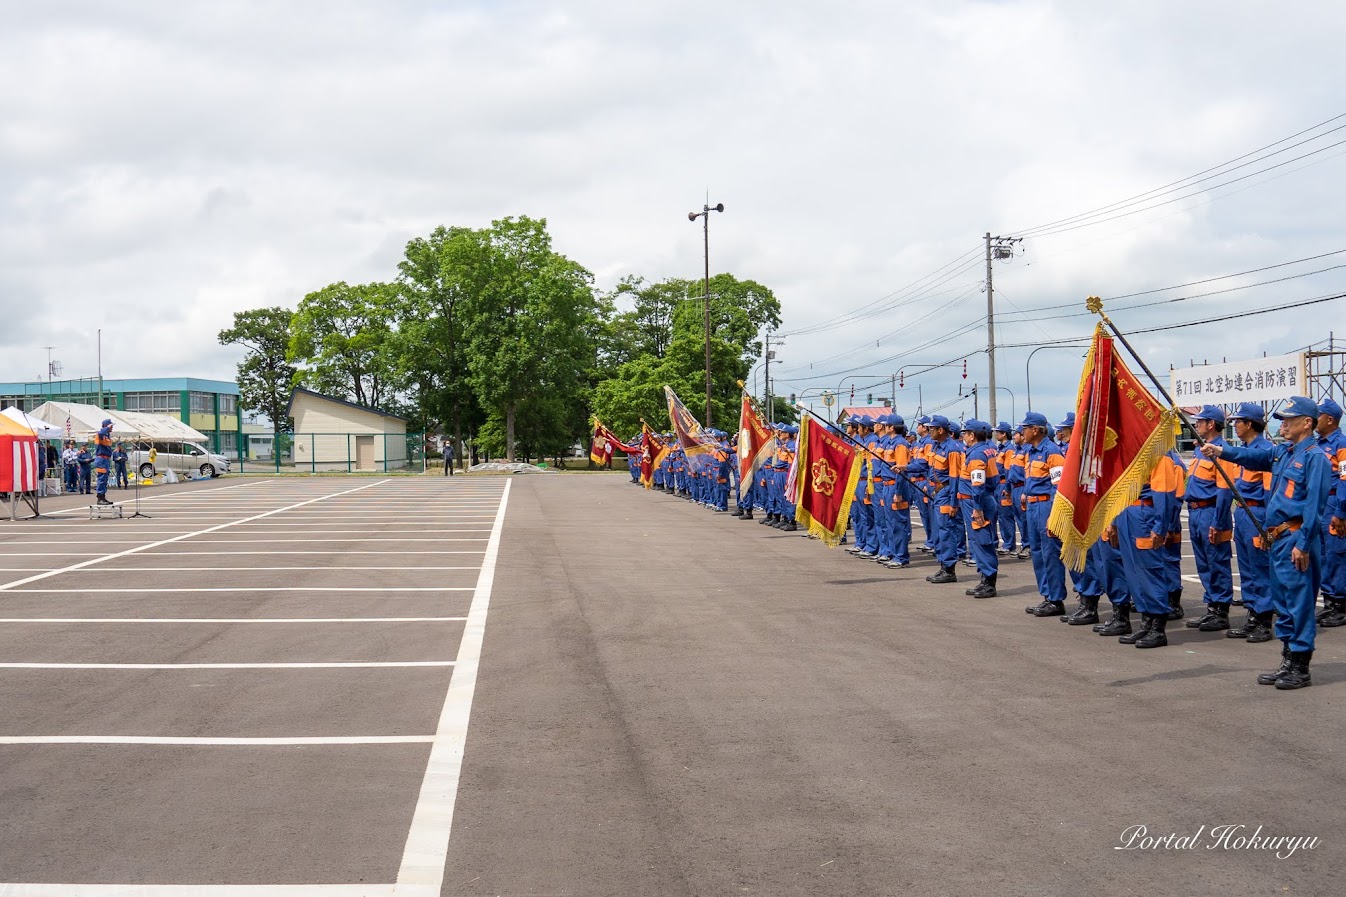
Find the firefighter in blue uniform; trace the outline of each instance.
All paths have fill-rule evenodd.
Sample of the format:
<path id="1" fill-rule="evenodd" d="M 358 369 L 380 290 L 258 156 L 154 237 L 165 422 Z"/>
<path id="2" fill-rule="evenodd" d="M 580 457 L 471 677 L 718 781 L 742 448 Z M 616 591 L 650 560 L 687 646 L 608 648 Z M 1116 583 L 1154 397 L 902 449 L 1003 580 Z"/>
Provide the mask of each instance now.
<path id="1" fill-rule="evenodd" d="M 1323 577 L 1322 590 L 1324 609 L 1317 620 L 1320 626 L 1331 628 L 1346 625 L 1346 438 L 1340 428 L 1343 408 L 1328 397 L 1318 405 L 1317 442 L 1333 467 L 1334 485 L 1326 513 L 1328 521 L 1323 534 Z"/>
<path id="2" fill-rule="evenodd" d="M 995 597 L 998 572 L 998 556 L 996 548 L 1000 484 L 1001 478 L 997 459 L 1001 451 L 990 442 L 991 428 L 989 423 L 974 419 L 966 422 L 963 429 L 964 461 L 956 489 L 961 515 L 969 533 L 969 550 L 980 576 L 979 585 L 966 590 L 966 594 L 978 599 Z"/>
<path id="3" fill-rule="evenodd" d="M 79 484 L 79 494 L 92 494 L 91 481 L 91 475 L 94 456 L 88 445 L 80 448 L 76 457 L 78 466 Z"/>
<path id="4" fill-rule="evenodd" d="M 1233 496 L 1230 484 L 1237 475 L 1235 465 L 1198 455 L 1190 467 L 1186 490 L 1190 542 L 1203 589 L 1203 601 L 1207 606 L 1204 616 L 1186 622 L 1185 627 L 1207 632 L 1229 629 L 1228 616 L 1233 596 L 1232 585 Z M 1225 445 L 1221 433 L 1225 424 L 1225 413 L 1214 405 L 1205 405 L 1194 417 L 1197 435 L 1204 441 L 1220 446 Z"/>
<path id="5" fill-rule="evenodd" d="M 1099 623 L 1097 610 L 1103 591 L 1103 577 L 1100 569 L 1101 557 L 1092 545 L 1085 554 L 1085 567 L 1081 570 L 1069 569 L 1069 575 L 1078 599 L 1076 608 L 1068 615 L 1062 618 L 1062 622 L 1073 625 L 1088 625 Z M 1064 456 L 1067 452 L 1075 424 L 1075 412 L 1071 411 L 1056 426 L 1056 443 Z"/>
<path id="6" fill-rule="evenodd" d="M 892 437 L 888 457 L 895 479 L 895 483 L 890 506 L 893 531 L 891 546 L 892 558 L 883 565 L 889 568 L 898 569 L 910 565 L 910 544 L 912 533 L 911 504 L 915 496 L 914 488 L 905 472 L 911 461 L 911 449 L 903 418 L 894 414 L 889 416 L 889 425 Z"/>
<path id="7" fill-rule="evenodd" d="M 128 456 L 121 442 L 117 442 L 112 455 L 115 477 L 117 487 L 123 489 L 129 487 L 129 483 L 127 466 L 128 462 Z"/>
<path id="8" fill-rule="evenodd" d="M 919 549 L 924 552 L 933 552 L 933 533 L 930 514 L 933 491 L 928 481 L 928 471 L 929 449 L 933 442 L 929 434 L 930 417 L 923 415 L 916 418 L 916 439 L 912 447 L 912 461 L 909 469 L 913 485 L 921 491 L 916 492 L 917 510 L 922 532 Z"/>
<path id="9" fill-rule="evenodd" d="M 1310 670 L 1316 632 L 1315 605 L 1321 582 L 1322 529 L 1326 522 L 1324 515 L 1333 485 L 1332 465 L 1312 435 L 1318 418 L 1318 406 L 1309 397 L 1296 396 L 1273 416 L 1282 421 L 1281 433 L 1288 441 L 1269 450 L 1207 443 L 1200 450 L 1206 458 L 1223 460 L 1254 470 L 1269 470 L 1273 475 L 1266 511 L 1267 540 L 1270 544 L 1272 592 L 1276 610 L 1275 633 L 1283 642 L 1282 661 L 1279 669 L 1258 675 L 1257 682 L 1286 690 L 1312 685 Z"/>
<path id="10" fill-rule="evenodd" d="M 1271 473 L 1240 467 L 1234 483 L 1244 503 L 1234 508 L 1234 536 L 1239 572 L 1239 588 L 1247 617 L 1243 626 L 1230 628 L 1225 636 L 1255 643 L 1272 640 L 1273 635 L 1274 607 L 1270 590 L 1270 559 L 1260 534 L 1265 527 L 1265 507 L 1271 483 Z M 1265 435 L 1265 412 L 1260 404 L 1243 402 L 1229 418 L 1242 446 L 1269 452 L 1274 446 Z"/>
<path id="11" fill-rule="evenodd" d="M 856 544 L 849 550 L 858 557 L 864 559 L 877 558 L 877 539 L 872 500 L 873 476 L 873 458 L 863 450 L 860 454 L 859 476 L 852 506 L 856 513 L 855 522 Z M 866 415 L 858 415 L 853 419 L 856 427 L 855 441 L 864 446 L 871 447 L 873 420 Z"/>
<path id="12" fill-rule="evenodd" d="M 1060 556 L 1062 544 L 1047 530 L 1047 522 L 1065 464 L 1064 451 L 1048 436 L 1049 425 L 1046 417 L 1039 412 L 1027 412 L 1022 423 L 1025 445 L 1025 481 L 1023 493 L 1031 558 L 1041 601 L 1038 605 L 1025 607 L 1025 612 L 1038 617 L 1061 616 L 1065 611 L 1065 568 Z"/>
<path id="13" fill-rule="evenodd" d="M 993 430 L 994 446 L 997 453 L 997 464 L 1001 475 L 997 498 L 998 512 L 999 545 L 997 553 L 1003 555 L 1013 554 L 1017 550 L 1016 529 L 1017 518 L 1013 512 L 1012 489 L 1009 472 L 1016 446 L 1011 440 L 1012 429 L 1007 421 L 1000 421 Z"/>
<path id="14" fill-rule="evenodd" d="M 952 425 L 943 415 L 933 415 L 929 425 L 931 440 L 928 477 L 933 495 L 930 521 L 935 531 L 933 535 L 935 557 L 940 567 L 938 572 L 926 577 L 928 582 L 939 584 L 957 582 L 955 567 L 958 557 L 958 545 L 964 527 L 959 516 L 956 490 L 963 458 L 961 448 L 951 437 Z"/>
<path id="15" fill-rule="evenodd" d="M 112 465 L 113 444 L 111 436 L 113 427 L 112 419 L 105 419 L 101 424 L 95 440 L 95 450 L 94 465 L 96 473 L 96 503 L 100 505 L 107 505 L 112 504 L 106 497 Z"/>

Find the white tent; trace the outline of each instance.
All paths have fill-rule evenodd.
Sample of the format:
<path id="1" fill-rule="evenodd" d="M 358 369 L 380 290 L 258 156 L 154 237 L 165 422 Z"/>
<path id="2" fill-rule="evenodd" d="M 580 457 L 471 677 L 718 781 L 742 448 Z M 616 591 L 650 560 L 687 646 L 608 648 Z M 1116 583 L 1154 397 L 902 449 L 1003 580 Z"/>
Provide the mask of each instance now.
<path id="1" fill-rule="evenodd" d="M 61 439 L 64 435 L 63 429 L 51 425 L 12 406 L 2 409 L 0 413 L 14 421 L 32 430 L 41 439 Z"/>
<path id="2" fill-rule="evenodd" d="M 88 439 L 97 433 L 104 419 L 113 420 L 112 436 L 116 439 L 140 439 L 154 441 L 186 441 L 205 442 L 206 436 L 180 421 L 169 416 L 137 412 L 105 410 L 88 404 L 49 401 L 35 408 L 30 415 L 59 429 L 63 437 L 68 425 L 71 438 Z"/>

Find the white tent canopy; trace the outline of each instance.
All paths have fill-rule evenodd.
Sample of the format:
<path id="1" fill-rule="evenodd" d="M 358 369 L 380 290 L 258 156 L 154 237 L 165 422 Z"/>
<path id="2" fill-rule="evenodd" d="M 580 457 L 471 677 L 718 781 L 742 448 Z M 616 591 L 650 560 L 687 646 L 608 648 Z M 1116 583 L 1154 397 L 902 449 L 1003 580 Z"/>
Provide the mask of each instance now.
<path id="1" fill-rule="evenodd" d="M 0 410 L 1 414 L 33 431 L 41 439 L 61 439 L 65 432 L 60 428 L 51 425 L 22 411 L 15 407 L 11 406 Z"/>
<path id="2" fill-rule="evenodd" d="M 60 435 L 64 436 L 68 421 L 71 438 L 85 439 L 97 434 L 104 419 L 113 420 L 113 437 L 120 439 L 139 438 L 154 441 L 179 441 L 206 442 L 205 436 L 181 421 L 168 416 L 138 412 L 108 410 L 87 404 L 50 401 L 39 406 L 29 413 L 31 417 L 41 420 L 60 430 Z"/>

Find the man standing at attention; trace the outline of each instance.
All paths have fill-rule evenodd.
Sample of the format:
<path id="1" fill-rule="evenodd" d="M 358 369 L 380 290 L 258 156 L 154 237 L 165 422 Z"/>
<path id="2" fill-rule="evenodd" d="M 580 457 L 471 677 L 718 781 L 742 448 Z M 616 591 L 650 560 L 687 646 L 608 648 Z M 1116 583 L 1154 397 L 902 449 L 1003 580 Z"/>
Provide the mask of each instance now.
<path id="1" fill-rule="evenodd" d="M 1187 621 L 1185 626 L 1207 632 L 1229 629 L 1228 615 L 1232 597 L 1232 548 L 1233 530 L 1232 511 L 1233 497 L 1231 484 L 1237 475 L 1236 466 L 1226 463 L 1217 471 L 1217 462 L 1204 452 L 1191 463 L 1186 489 L 1190 538 L 1198 574 L 1204 590 L 1203 600 L 1207 606 L 1204 617 Z M 1224 412 L 1215 406 L 1206 404 L 1194 418 L 1197 436 L 1205 443 L 1223 447 Z"/>
<path id="2" fill-rule="evenodd" d="M 1288 441 L 1270 449 L 1208 443 L 1199 449 L 1206 458 L 1224 460 L 1251 470 L 1270 470 L 1272 478 L 1265 518 L 1271 561 L 1271 591 L 1276 609 L 1275 634 L 1283 642 L 1282 661 L 1279 669 L 1258 675 L 1257 683 L 1288 690 L 1311 686 L 1310 667 L 1316 634 L 1315 603 L 1321 585 L 1322 535 L 1325 511 L 1333 483 L 1331 464 L 1313 437 L 1319 409 L 1310 397 L 1296 396 L 1274 417 L 1282 421 L 1281 433 Z"/>

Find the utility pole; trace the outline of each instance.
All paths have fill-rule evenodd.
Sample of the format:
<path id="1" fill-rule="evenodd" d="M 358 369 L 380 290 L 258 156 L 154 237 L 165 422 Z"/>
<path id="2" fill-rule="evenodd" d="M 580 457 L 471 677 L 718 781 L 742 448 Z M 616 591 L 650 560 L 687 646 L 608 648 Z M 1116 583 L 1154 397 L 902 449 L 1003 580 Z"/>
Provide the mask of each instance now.
<path id="1" fill-rule="evenodd" d="M 988 402 L 988 412 L 993 426 L 997 423 L 996 392 L 994 317 L 993 259 L 1012 259 L 1014 254 L 1014 244 L 1022 241 L 1022 238 L 994 236 L 989 231 L 985 233 L 986 253 L 986 275 L 988 362 L 990 396 Z"/>
<path id="2" fill-rule="evenodd" d="M 771 331 L 766 329 L 764 339 L 764 405 L 766 409 L 768 418 L 767 423 L 770 424 L 774 423 L 773 403 L 771 398 L 770 363 L 772 357 L 771 344 Z"/>
<path id="3" fill-rule="evenodd" d="M 710 211 L 724 212 L 724 204 L 720 203 L 713 207 L 706 202 L 701 212 L 688 212 L 688 219 L 693 222 L 700 216 L 703 220 L 704 276 L 704 289 L 703 296 L 704 308 L 705 364 L 705 414 L 703 426 L 707 428 L 711 426 L 712 411 L 711 406 L 712 387 L 711 364 L 711 334 L 709 297 L 708 219 Z"/>

